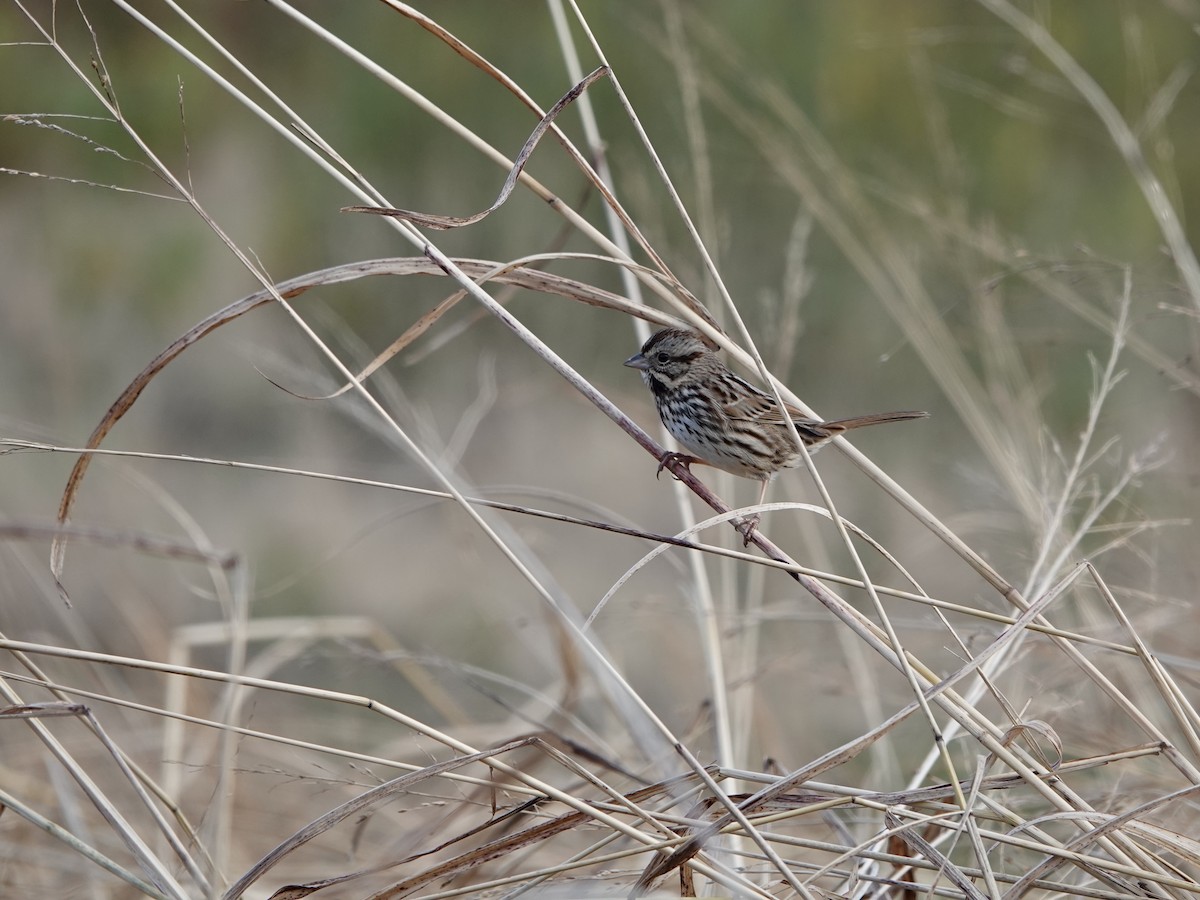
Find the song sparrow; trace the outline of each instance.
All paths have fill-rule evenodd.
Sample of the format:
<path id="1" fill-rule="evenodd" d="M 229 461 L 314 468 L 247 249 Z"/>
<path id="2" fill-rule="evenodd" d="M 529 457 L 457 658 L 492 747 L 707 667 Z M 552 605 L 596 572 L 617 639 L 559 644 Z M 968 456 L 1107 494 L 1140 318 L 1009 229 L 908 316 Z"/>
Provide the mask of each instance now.
<path id="1" fill-rule="evenodd" d="M 757 503 L 761 504 L 771 478 L 780 470 L 801 465 L 801 451 L 790 435 L 775 398 L 736 375 L 694 332 L 670 328 L 658 331 L 624 365 L 640 370 L 654 397 L 659 416 L 666 428 L 688 453 L 665 453 L 657 471 L 674 461 L 714 466 L 739 476 L 761 480 L 762 485 Z M 896 411 L 828 421 L 814 420 L 789 404 L 788 411 L 809 453 L 814 453 L 834 437 L 850 429 L 876 424 L 926 417 L 923 411 Z M 747 543 L 753 530 L 753 521 L 745 532 Z"/>

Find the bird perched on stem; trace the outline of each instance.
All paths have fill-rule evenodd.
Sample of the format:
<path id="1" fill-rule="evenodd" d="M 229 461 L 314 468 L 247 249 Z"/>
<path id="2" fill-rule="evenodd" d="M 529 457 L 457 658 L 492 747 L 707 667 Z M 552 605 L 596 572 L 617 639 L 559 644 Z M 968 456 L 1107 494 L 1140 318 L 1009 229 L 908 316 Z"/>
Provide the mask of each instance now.
<path id="1" fill-rule="evenodd" d="M 653 396 L 662 423 L 687 453 L 667 452 L 661 457 L 658 472 L 673 462 L 710 465 L 739 476 L 761 480 L 762 484 L 757 504 L 762 504 L 769 482 L 779 470 L 801 466 L 802 452 L 792 437 L 774 396 L 757 388 L 728 368 L 715 352 L 698 334 L 687 330 L 670 328 L 657 331 L 624 365 L 640 370 Z M 789 404 L 787 411 L 810 455 L 837 435 L 864 426 L 927 417 L 926 411 L 896 411 L 825 421 L 810 418 Z M 744 535 L 748 544 L 758 517 L 750 521 Z"/>

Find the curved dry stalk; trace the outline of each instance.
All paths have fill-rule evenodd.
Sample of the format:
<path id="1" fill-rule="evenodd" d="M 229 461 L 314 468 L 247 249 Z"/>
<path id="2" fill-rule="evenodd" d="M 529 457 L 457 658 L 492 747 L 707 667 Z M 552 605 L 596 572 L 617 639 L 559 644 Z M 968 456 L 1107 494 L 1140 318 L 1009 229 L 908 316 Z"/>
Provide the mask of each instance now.
<path id="1" fill-rule="evenodd" d="M 788 510 L 801 510 L 833 520 L 834 516 L 828 509 L 810 504 L 791 502 L 777 502 L 744 507 L 697 522 L 646 554 L 632 565 L 612 584 L 595 606 L 583 624 L 585 629 L 591 626 L 611 600 L 632 577 L 673 546 L 687 547 L 691 543 L 688 538 L 710 527 L 751 515 Z M 847 530 L 863 540 L 915 587 L 917 593 L 910 595 L 919 601 L 931 599 L 895 557 L 879 542 L 849 520 L 842 520 Z M 856 579 L 830 579 L 806 567 L 799 567 L 803 573 L 815 575 L 823 580 L 836 580 L 866 590 L 866 582 Z M 902 593 L 894 589 L 875 588 L 881 592 L 895 595 Z"/>
<path id="2" fill-rule="evenodd" d="M 610 74 L 608 66 L 601 66 L 584 78 L 562 97 L 541 119 L 519 152 L 497 198 L 488 208 L 470 216 L 464 217 L 430 214 L 393 208 L 355 205 L 341 208 L 343 212 L 365 213 L 401 219 L 408 222 L 437 230 L 446 230 L 473 225 L 483 220 L 503 205 L 515 189 L 519 178 L 534 150 L 560 113 L 597 80 Z"/>
<path id="3" fill-rule="evenodd" d="M 662 274 L 623 259 L 588 253 L 550 252 L 529 255 L 497 265 L 492 269 L 475 276 L 476 285 L 482 285 L 492 281 L 506 282 L 512 288 L 529 287 L 536 282 L 533 273 L 539 271 L 539 264 L 552 261 L 596 261 L 617 266 L 622 273 L 636 272 L 640 277 L 663 280 Z M 424 335 L 468 294 L 464 289 L 451 294 L 422 316 L 358 373 L 354 381 L 346 384 L 329 394 L 321 396 L 296 395 L 303 399 L 322 400 L 333 399 L 349 390 Z M 556 284 L 561 290 L 551 291 L 587 304 L 629 312 L 641 321 L 659 322 L 659 314 L 651 308 L 583 282 L 577 282 L 550 274 L 546 285 Z M 501 277 L 511 272 L 518 273 L 515 280 L 507 280 Z M 446 273 L 439 269 L 427 273 L 441 275 Z M 679 321 L 669 316 L 663 316 L 663 320 Z M 428 347 L 414 359 L 430 352 Z M 472 271 L 469 264 L 463 271 Z"/>
<path id="4" fill-rule="evenodd" d="M 172 342 L 144 367 L 112 404 L 93 430 L 85 446 L 87 450 L 98 448 L 110 431 L 130 409 L 155 376 L 188 348 L 212 332 L 256 308 L 272 301 L 276 295 L 291 300 L 314 288 L 343 283 L 365 277 L 385 275 L 446 275 L 444 269 L 423 257 L 372 260 L 340 265 L 287 280 L 269 289 L 254 292 L 206 317 Z M 652 308 L 632 303 L 624 298 L 580 281 L 532 269 L 513 269 L 508 265 L 485 260 L 455 259 L 455 263 L 466 273 L 483 280 L 491 280 L 622 312 L 665 326 L 680 327 L 680 321 Z M 90 454 L 85 452 L 72 469 L 59 504 L 58 516 L 60 523 L 67 521 L 90 463 Z"/>

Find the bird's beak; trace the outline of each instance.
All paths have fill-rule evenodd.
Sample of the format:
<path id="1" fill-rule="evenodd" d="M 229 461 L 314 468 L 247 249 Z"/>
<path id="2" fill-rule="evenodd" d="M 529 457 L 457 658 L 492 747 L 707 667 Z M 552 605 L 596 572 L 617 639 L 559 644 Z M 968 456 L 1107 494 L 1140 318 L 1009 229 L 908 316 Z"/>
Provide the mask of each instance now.
<path id="1" fill-rule="evenodd" d="M 650 362 L 640 351 L 625 361 L 622 365 L 644 371 L 650 369 Z"/>

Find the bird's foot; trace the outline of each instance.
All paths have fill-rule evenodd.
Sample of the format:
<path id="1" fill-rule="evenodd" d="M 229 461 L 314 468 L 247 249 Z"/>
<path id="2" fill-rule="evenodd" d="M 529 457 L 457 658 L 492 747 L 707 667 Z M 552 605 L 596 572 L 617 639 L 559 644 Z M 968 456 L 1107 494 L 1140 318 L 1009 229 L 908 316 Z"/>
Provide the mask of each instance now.
<path id="1" fill-rule="evenodd" d="M 704 461 L 694 456 L 683 453 L 671 451 L 667 451 L 661 456 L 656 472 L 656 479 L 659 477 L 664 468 L 674 463 L 681 464 L 690 471 L 691 464 L 703 464 Z"/>
<path id="2" fill-rule="evenodd" d="M 757 513 L 740 519 L 737 528 L 742 535 L 744 540 L 744 547 L 748 547 L 757 531 L 761 516 Z"/>

